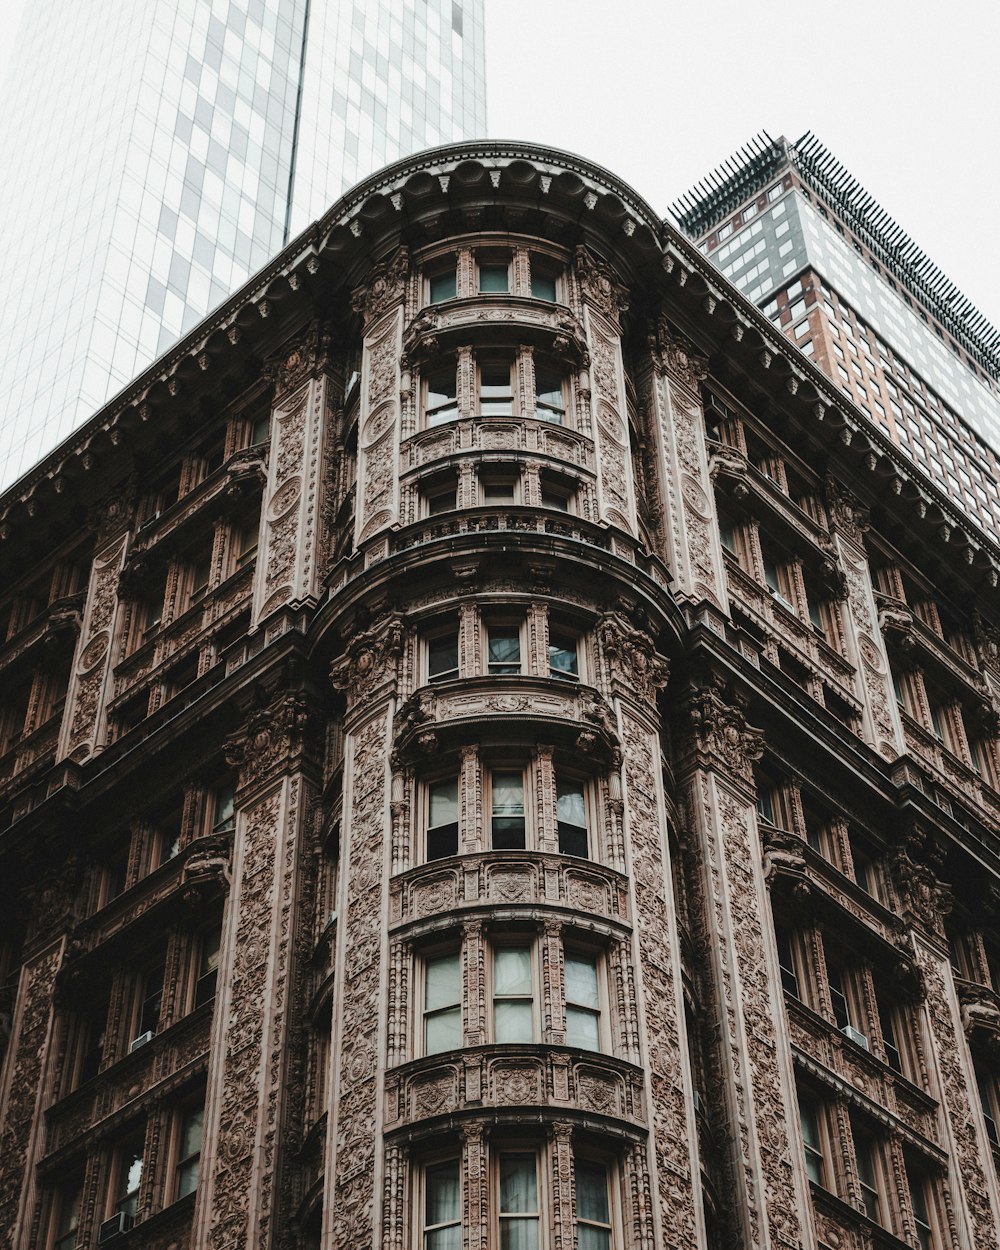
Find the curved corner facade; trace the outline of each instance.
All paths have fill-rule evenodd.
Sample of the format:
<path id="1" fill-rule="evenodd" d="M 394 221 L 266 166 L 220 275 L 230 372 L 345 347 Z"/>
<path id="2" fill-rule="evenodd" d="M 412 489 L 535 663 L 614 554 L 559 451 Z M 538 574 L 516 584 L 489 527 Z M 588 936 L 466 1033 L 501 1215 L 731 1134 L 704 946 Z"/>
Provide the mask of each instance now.
<path id="1" fill-rule="evenodd" d="M 998 818 L 996 553 L 732 287 L 613 176 L 578 159 L 521 144 L 446 147 L 389 168 L 347 196 L 226 305 L 0 501 L 12 564 L 0 655 L 5 690 L 0 747 L 4 1049 L 0 1103 L 0 1225 L 16 1250 L 100 1246 L 356 1250 L 698 1250 L 994 1246 L 1000 1218 L 996 1171 L 1000 1005 L 992 984 L 995 896 L 963 888 L 994 869 L 990 839 Z M 976 607 L 968 637 L 950 627 L 958 595 Z"/>

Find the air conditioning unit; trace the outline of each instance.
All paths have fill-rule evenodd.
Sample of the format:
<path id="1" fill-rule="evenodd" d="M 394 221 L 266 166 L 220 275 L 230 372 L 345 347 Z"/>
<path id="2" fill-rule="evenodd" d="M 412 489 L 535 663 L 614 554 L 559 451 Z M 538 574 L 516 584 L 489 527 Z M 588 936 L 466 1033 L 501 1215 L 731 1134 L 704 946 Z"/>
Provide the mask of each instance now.
<path id="1" fill-rule="evenodd" d="M 153 1031 L 147 1030 L 133 1039 L 129 1046 L 129 1053 L 136 1051 L 151 1041 L 154 1035 Z"/>
<path id="2" fill-rule="evenodd" d="M 97 1239 L 98 1244 L 103 1244 L 127 1232 L 133 1225 L 133 1219 L 131 1215 L 123 1211 L 117 1213 L 102 1223 L 99 1227 Z"/>
<path id="3" fill-rule="evenodd" d="M 869 1042 L 867 1036 L 851 1025 L 846 1025 L 840 1030 L 843 1034 L 855 1043 L 866 1050 L 870 1050 Z"/>

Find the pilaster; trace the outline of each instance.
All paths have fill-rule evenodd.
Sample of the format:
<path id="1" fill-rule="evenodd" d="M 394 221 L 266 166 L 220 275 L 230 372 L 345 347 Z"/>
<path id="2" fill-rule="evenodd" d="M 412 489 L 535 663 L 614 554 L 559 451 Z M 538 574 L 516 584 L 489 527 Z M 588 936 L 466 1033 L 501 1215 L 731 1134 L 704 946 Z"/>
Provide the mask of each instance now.
<path id="1" fill-rule="evenodd" d="M 295 946 L 308 929 L 299 914 L 308 895 L 302 877 L 309 860 L 310 823 L 315 791 L 307 761 L 310 715 L 305 694 L 293 691 L 278 694 L 249 714 L 244 729 L 227 742 L 227 758 L 238 770 L 231 892 L 224 914 L 209 1082 L 206 1094 L 205 1141 L 191 1243 L 212 1250 L 263 1250 L 274 1245 L 287 1211 L 281 1210 L 282 1194 L 277 1159 L 288 1150 L 294 1100 L 302 1095 L 293 1064 L 297 1048 L 295 1012 L 301 1001 L 301 965 L 305 952 Z"/>
<path id="2" fill-rule="evenodd" d="M 744 1250 L 795 1250 L 811 1241 L 811 1207 L 803 1183 L 804 1168 L 795 1166 L 788 1126 L 796 1122 L 796 1104 L 790 1058 L 779 1034 L 783 1004 L 776 946 L 771 927 L 763 923 L 770 910 L 756 825 L 756 798 L 752 765 L 761 753 L 760 732 L 747 727 L 744 711 L 719 680 L 710 675 L 688 689 L 678 786 L 696 867 L 697 924 L 696 943 L 703 953 L 706 979 L 713 991 L 718 1043 L 708 1057 L 715 1072 L 712 1113 L 733 1146 L 730 1208 L 737 1225 L 730 1231 Z"/>
<path id="3" fill-rule="evenodd" d="M 333 423 L 331 414 L 334 386 L 329 357 L 330 339 L 324 324 L 314 321 L 300 343 L 274 369 L 275 383 L 267 477 L 263 497 L 252 609 L 252 629 L 279 607 L 317 602 L 321 592 L 324 535 L 322 523 L 325 511 L 325 461 L 327 440 Z"/>
<path id="4" fill-rule="evenodd" d="M 905 739 L 893 689 L 888 657 L 879 624 L 868 560 L 863 544 L 863 535 L 868 527 L 867 511 L 838 483 L 829 477 L 826 484 L 826 499 L 836 557 L 845 574 L 844 635 L 846 658 L 855 665 L 858 694 L 863 704 L 861 736 L 885 759 L 893 760 L 906 751 Z"/>

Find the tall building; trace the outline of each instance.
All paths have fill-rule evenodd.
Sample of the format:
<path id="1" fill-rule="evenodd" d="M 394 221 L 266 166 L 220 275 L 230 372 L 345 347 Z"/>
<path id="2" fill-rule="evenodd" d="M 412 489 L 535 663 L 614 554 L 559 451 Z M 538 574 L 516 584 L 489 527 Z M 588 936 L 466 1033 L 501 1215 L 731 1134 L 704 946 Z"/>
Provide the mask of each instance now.
<path id="1" fill-rule="evenodd" d="M 995 540 L 1000 539 L 1000 332 L 990 324 L 816 138 L 809 133 L 795 143 L 761 135 L 674 205 L 673 212 L 683 229 L 746 296 L 761 308 L 910 457 Z"/>
<path id="2" fill-rule="evenodd" d="M 616 177 L 581 158 L 528 145 L 450 145 L 391 166 L 355 189 L 0 499 L 0 772 L 0 1238 L 12 1249 L 206 1250 L 994 1250 L 1000 1242 L 1000 758 L 1000 551 L 926 473 L 694 247 Z"/>
<path id="3" fill-rule="evenodd" d="M 484 0 L 135 0 L 111 12 L 96 0 L 39 0 L 26 6 L 11 73 L 0 101 L 0 160 L 5 186 L 0 212 L 0 286 L 6 294 L 0 314 L 0 486 L 12 482 L 271 258 L 349 186 L 388 161 L 428 146 L 485 133 Z"/>

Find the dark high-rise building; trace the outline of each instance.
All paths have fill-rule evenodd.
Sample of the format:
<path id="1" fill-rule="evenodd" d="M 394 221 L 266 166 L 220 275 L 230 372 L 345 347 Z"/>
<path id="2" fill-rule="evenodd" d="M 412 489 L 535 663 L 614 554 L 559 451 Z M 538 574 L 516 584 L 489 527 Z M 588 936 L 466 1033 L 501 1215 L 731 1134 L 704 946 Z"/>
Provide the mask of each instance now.
<path id="1" fill-rule="evenodd" d="M 913 460 L 689 242 L 613 175 L 577 157 L 523 144 L 475 143 L 443 148 L 386 168 L 348 194 L 0 500 L 0 1239 L 15 1250 L 878 1250 L 994 1250 L 1000 1238 L 1000 799 L 997 745 L 1000 669 L 997 547 Z"/>
<path id="2" fill-rule="evenodd" d="M 996 542 L 1000 537 L 1000 335 L 817 139 L 809 133 L 795 143 L 761 135 L 676 204 L 673 211 L 684 230 L 729 279 L 799 346 L 910 458 Z"/>

